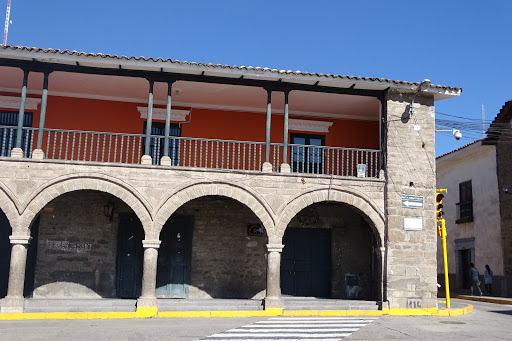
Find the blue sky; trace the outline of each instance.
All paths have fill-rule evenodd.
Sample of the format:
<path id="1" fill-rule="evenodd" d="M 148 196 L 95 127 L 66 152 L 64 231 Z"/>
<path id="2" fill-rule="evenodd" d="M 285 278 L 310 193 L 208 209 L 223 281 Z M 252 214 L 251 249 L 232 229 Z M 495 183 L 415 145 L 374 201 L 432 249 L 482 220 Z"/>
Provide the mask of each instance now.
<path id="1" fill-rule="evenodd" d="M 8 44 L 151 57 L 160 57 L 191 61 L 276 68 L 413 81 L 420 81 L 428 77 L 434 84 L 462 87 L 464 91 L 460 97 L 436 102 L 436 112 L 480 120 L 482 100 L 485 106 L 486 120 L 492 120 L 506 101 L 512 98 L 511 83 L 512 76 L 511 53 L 512 26 L 508 20 L 512 9 L 512 1 L 390 1 L 292 0 L 288 1 L 198 0 L 194 1 L 70 0 L 12 0 L 11 17 L 13 23 L 9 29 Z M 436 151 L 439 155 L 468 143 L 482 135 L 461 129 L 466 138 L 456 142 L 449 133 L 436 133 Z M 7 0 L 0 0 L 0 11 L 3 23 Z M 452 119 L 438 114 L 437 118 Z"/>

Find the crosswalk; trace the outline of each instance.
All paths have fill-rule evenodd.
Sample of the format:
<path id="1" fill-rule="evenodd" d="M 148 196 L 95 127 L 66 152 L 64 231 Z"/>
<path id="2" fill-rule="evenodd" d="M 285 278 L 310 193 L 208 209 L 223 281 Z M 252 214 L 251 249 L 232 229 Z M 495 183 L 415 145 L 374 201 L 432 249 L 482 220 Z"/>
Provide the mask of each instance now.
<path id="1" fill-rule="evenodd" d="M 346 337 L 378 318 L 365 317 L 275 317 L 265 321 L 260 321 L 255 323 L 212 335 L 201 340 L 218 341 L 240 341 L 244 340 L 271 341 L 281 340 L 292 341 L 303 341 L 307 340 L 324 341 L 331 341 L 340 340 Z"/>

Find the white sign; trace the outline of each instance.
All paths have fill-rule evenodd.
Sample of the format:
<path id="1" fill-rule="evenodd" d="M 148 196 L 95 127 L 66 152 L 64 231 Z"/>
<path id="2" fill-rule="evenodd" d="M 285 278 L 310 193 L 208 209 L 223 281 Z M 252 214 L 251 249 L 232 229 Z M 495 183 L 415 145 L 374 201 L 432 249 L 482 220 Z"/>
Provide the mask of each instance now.
<path id="1" fill-rule="evenodd" d="M 420 196 L 408 195 L 401 195 L 401 207 L 408 208 L 423 208 L 424 206 L 424 197 Z"/>
<path id="2" fill-rule="evenodd" d="M 403 222 L 404 230 L 409 231 L 419 231 L 423 229 L 423 222 L 422 218 L 410 218 L 404 217 Z"/>

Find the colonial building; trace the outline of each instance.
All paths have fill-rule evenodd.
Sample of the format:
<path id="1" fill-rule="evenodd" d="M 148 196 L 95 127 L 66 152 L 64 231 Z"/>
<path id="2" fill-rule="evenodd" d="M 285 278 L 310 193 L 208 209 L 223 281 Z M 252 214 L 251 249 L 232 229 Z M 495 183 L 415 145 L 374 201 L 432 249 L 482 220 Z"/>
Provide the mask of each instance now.
<path id="1" fill-rule="evenodd" d="M 438 188 L 446 188 L 448 192 L 443 200 L 447 232 L 448 265 L 450 278 L 450 288 L 463 293 L 470 293 L 470 263 L 474 263 L 482 276 L 488 264 L 494 273 L 493 295 L 509 297 L 512 295 L 512 226 L 511 222 L 512 204 L 512 178 L 510 172 L 512 162 L 510 138 L 511 137 L 512 101 L 508 101 L 504 106 L 491 125 L 485 138 L 480 139 L 437 158 L 436 163 Z M 439 242 L 438 249 L 438 276 L 443 276 L 443 262 L 442 249 Z M 482 278 L 482 290 L 485 291 Z"/>
<path id="2" fill-rule="evenodd" d="M 137 307 L 156 307 L 164 298 L 199 299 L 241 298 L 262 300 L 264 307 L 283 308 L 283 296 L 371 300 L 385 307 L 437 307 L 436 264 L 434 101 L 459 96 L 459 88 L 382 79 L 211 64 L 8 46 L 0 48 L 0 292 L 2 312 L 22 311 L 31 298 L 137 298 Z"/>

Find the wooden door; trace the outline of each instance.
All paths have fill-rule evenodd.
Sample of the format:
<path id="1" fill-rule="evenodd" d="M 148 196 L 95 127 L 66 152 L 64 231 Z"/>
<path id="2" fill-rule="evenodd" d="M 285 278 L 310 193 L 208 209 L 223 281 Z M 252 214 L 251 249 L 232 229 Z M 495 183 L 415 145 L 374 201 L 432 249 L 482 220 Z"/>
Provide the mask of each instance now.
<path id="1" fill-rule="evenodd" d="M 162 242 L 159 250 L 157 272 L 157 284 L 156 295 L 160 298 L 185 298 L 188 296 L 190 279 L 190 271 L 192 240 L 192 231 L 193 227 L 192 218 L 188 216 L 172 216 L 164 226 L 161 233 L 160 238 Z"/>
<path id="2" fill-rule="evenodd" d="M 321 297 L 330 297 L 330 274 L 331 254 L 330 250 L 331 240 L 331 234 L 329 229 L 313 228 L 288 228 L 284 236 L 283 241 L 284 247 L 282 255 L 281 270 L 281 289 L 283 295 Z"/>
<path id="3" fill-rule="evenodd" d="M 117 277 L 116 282 L 117 296 L 121 298 L 138 298 L 141 292 L 141 288 L 143 265 L 143 251 L 142 240 L 144 237 L 144 233 L 142 225 L 139 220 L 135 215 L 127 214 L 120 214 L 120 219 L 118 235 L 117 266 Z"/>
<path id="4" fill-rule="evenodd" d="M 10 265 L 11 247 L 9 237 L 11 233 L 11 230 L 9 222 L 7 218 L 3 212 L 0 212 L 0 298 L 6 297 L 7 291 L 8 281 Z"/>

